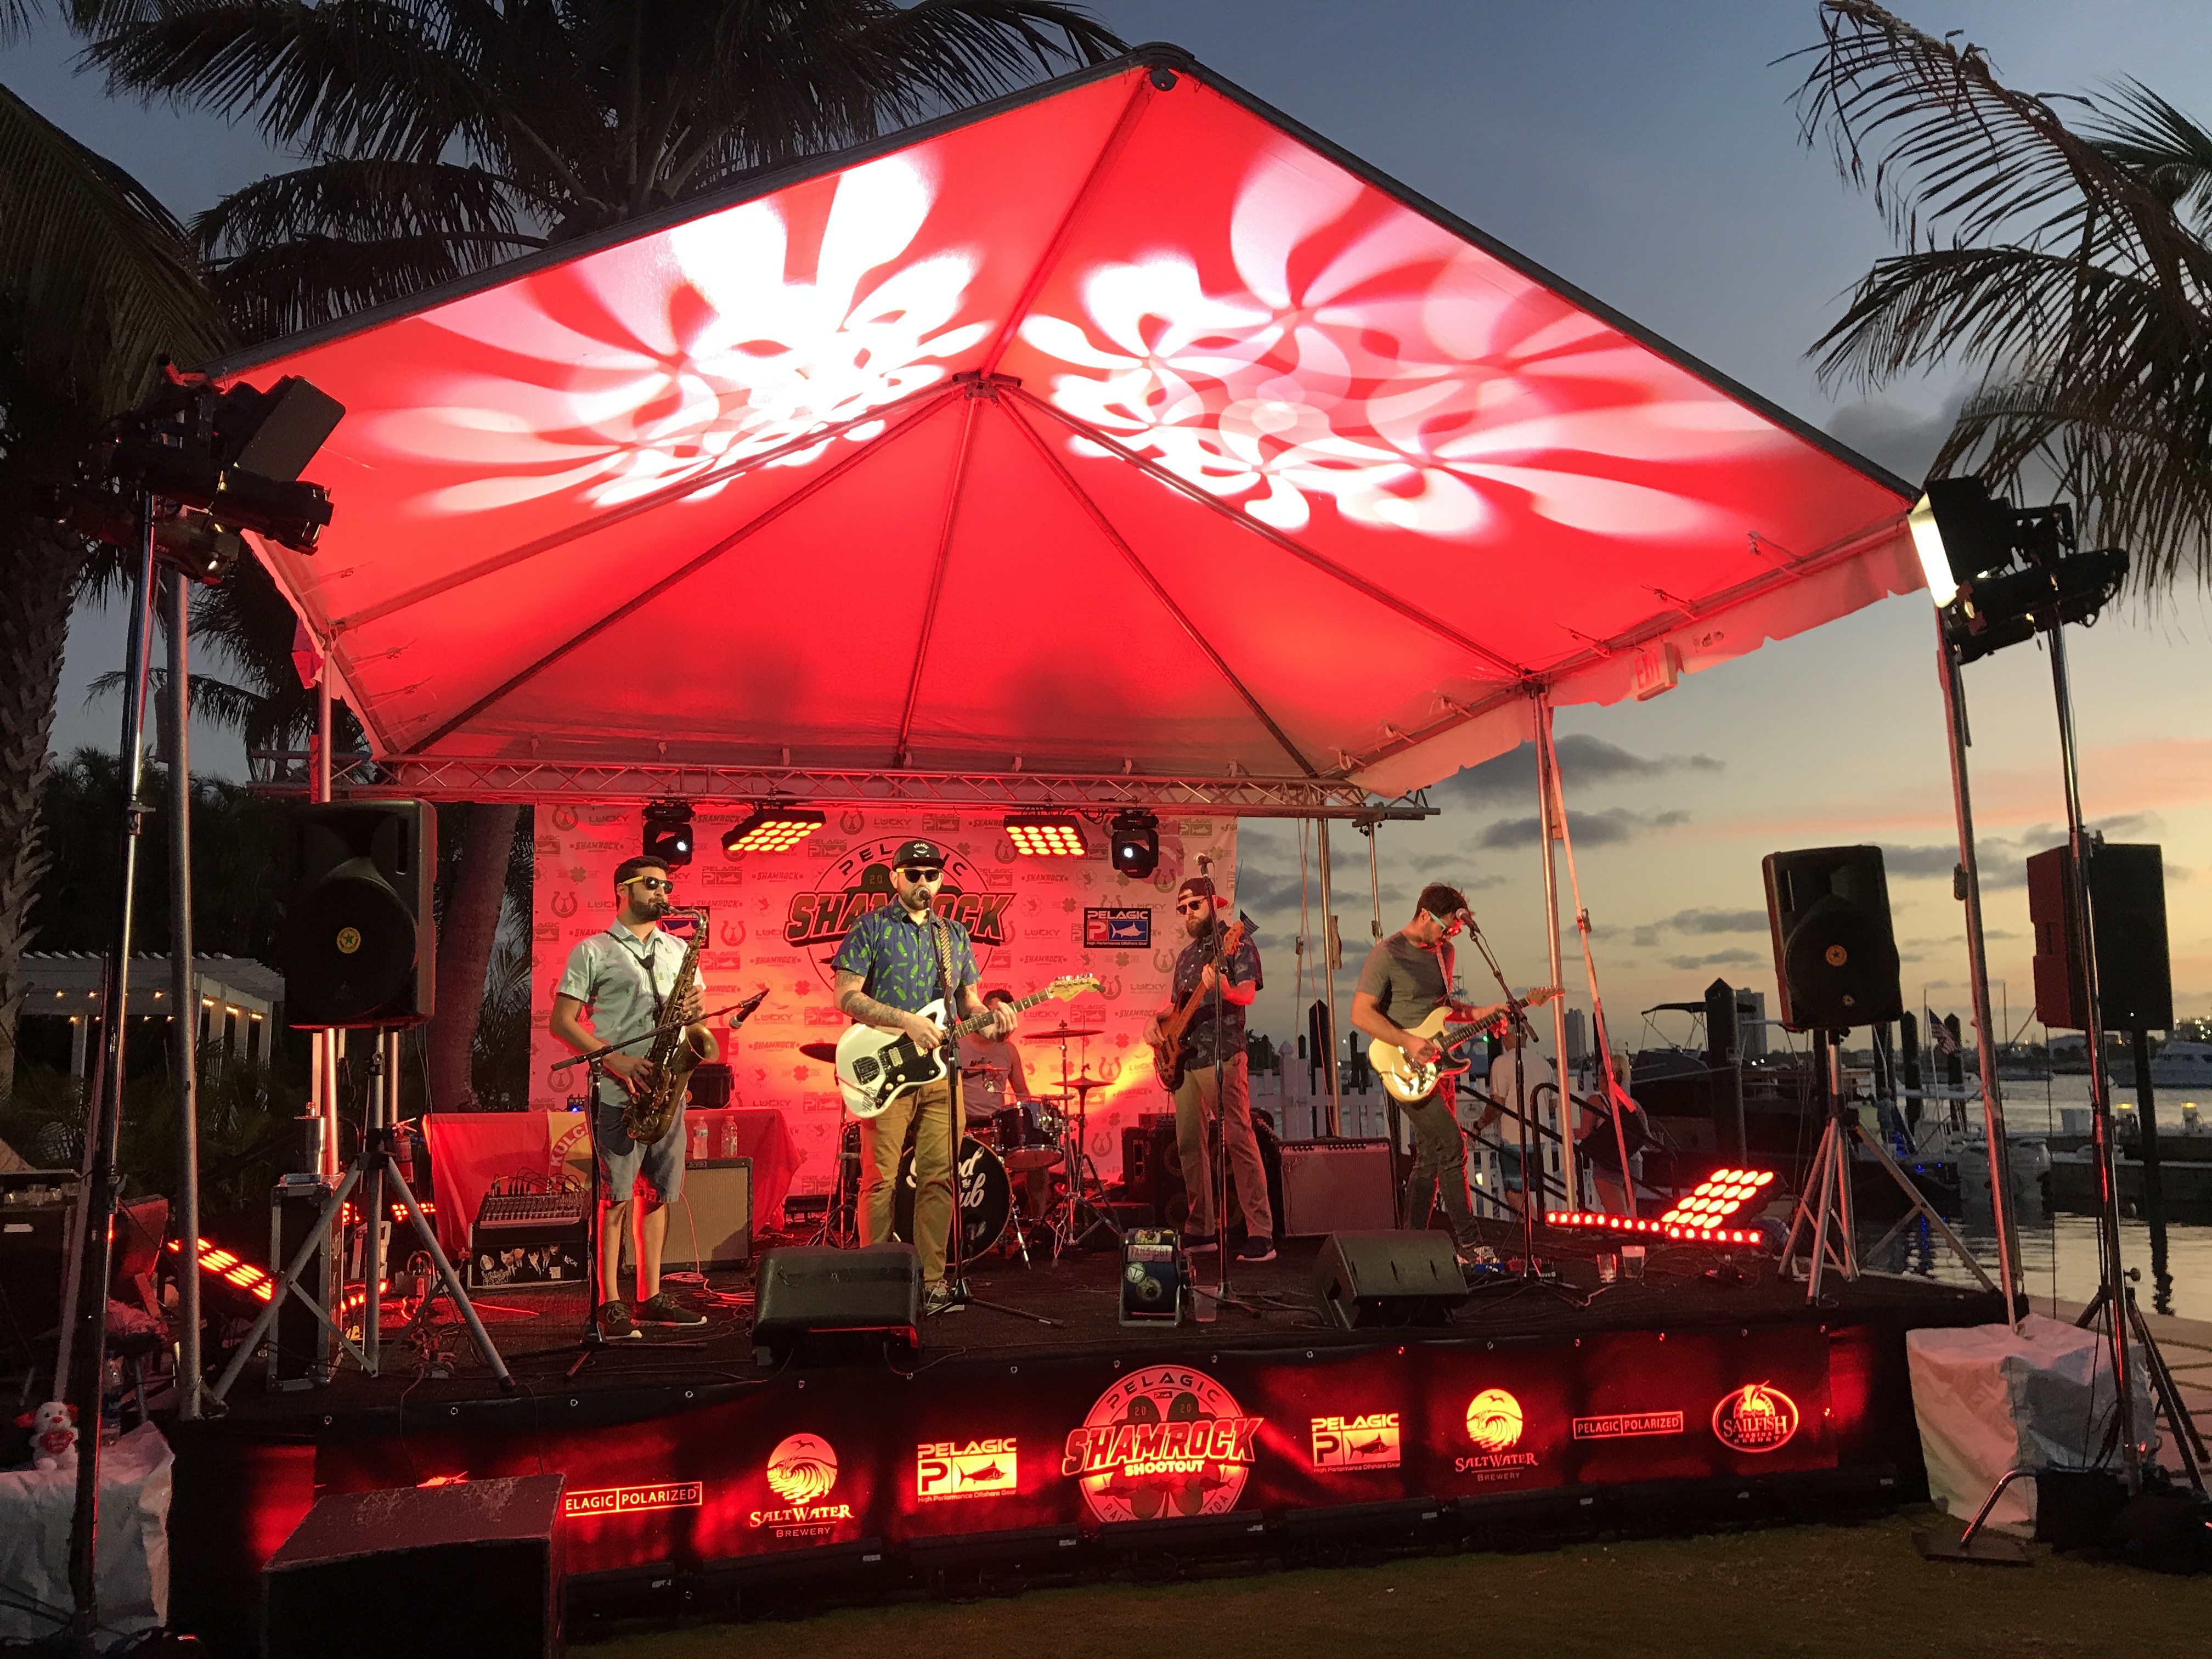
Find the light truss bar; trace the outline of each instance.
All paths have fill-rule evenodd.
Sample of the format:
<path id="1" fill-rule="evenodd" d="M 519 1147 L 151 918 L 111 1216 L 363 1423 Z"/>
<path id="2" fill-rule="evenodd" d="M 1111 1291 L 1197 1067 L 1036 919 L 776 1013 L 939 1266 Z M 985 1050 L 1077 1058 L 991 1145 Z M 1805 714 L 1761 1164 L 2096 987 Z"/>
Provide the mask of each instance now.
<path id="1" fill-rule="evenodd" d="M 332 757 L 332 793 L 338 799 L 392 798 L 527 803 L 580 799 L 642 805 L 657 799 L 752 804 L 765 799 L 811 807 L 912 805 L 965 807 L 1000 811 L 1211 811 L 1236 817 L 1409 820 L 1436 816 L 1433 807 L 1382 801 L 1346 780 L 1297 777 L 983 773 L 612 763 L 341 754 Z M 254 793 L 270 795 L 307 794 L 309 775 L 307 751 L 253 750 L 248 759 Z"/>

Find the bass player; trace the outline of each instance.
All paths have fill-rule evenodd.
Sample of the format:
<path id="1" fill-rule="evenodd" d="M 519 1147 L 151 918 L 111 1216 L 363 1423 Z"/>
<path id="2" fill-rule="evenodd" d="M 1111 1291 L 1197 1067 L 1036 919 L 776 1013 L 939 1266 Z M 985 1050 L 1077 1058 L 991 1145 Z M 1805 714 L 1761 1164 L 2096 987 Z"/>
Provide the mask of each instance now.
<path id="1" fill-rule="evenodd" d="M 676 1008 L 665 1006 L 686 950 L 660 923 L 674 906 L 672 878 L 659 860 L 635 856 L 617 866 L 612 880 L 619 907 L 611 927 L 574 947 L 556 989 L 549 1025 L 551 1035 L 580 1054 L 618 1042 L 634 1044 L 605 1057 L 592 1097 L 592 1138 L 599 1169 L 601 1204 L 598 1235 L 603 1303 L 599 1310 L 599 1334 L 607 1339 L 637 1337 L 637 1322 L 678 1326 L 704 1325 L 706 1316 L 679 1304 L 659 1286 L 668 1209 L 681 1193 L 686 1140 L 681 1106 L 672 1128 L 657 1141 L 641 1146 L 624 1131 L 621 1117 L 627 1102 L 654 1085 L 648 1036 L 665 1017 L 696 1022 L 703 1000 L 696 980 Z M 638 1297 L 635 1310 L 617 1295 L 621 1249 L 626 1231 L 632 1235 Z M 719 1057 L 715 1036 L 704 1024 L 691 1024 L 686 1034 L 702 1060 Z M 632 1202 L 641 1176 L 644 1196 Z"/>
<path id="2" fill-rule="evenodd" d="M 1207 876 L 1187 878 L 1176 891 L 1176 906 L 1190 940 L 1177 957 L 1169 1006 L 1158 1012 L 1146 1029 L 1144 1040 L 1157 1046 L 1163 1041 L 1162 1024 L 1194 996 L 1201 997 L 1180 1039 L 1181 1079 L 1174 1091 L 1179 1151 L 1191 1218 L 1183 1247 L 1193 1254 L 1218 1248 L 1207 1130 L 1215 1116 L 1222 1120 L 1224 1145 L 1246 1224 L 1247 1237 L 1237 1254 L 1239 1262 L 1259 1263 L 1274 1259 L 1273 1220 L 1262 1161 L 1252 1123 L 1245 1040 L 1247 1012 L 1262 981 L 1259 955 L 1248 939 L 1241 939 L 1224 962 L 1218 961 L 1221 934 L 1214 884 Z"/>
<path id="3" fill-rule="evenodd" d="M 1454 958 L 1450 939 L 1458 933 L 1468 904 L 1461 890 L 1439 882 L 1423 888 L 1412 921 L 1371 948 L 1361 969 L 1352 1000 L 1352 1021 L 1359 1031 L 1401 1049 L 1410 1063 L 1422 1066 L 1440 1056 L 1440 1044 L 1413 1031 L 1441 1006 L 1450 1021 L 1468 1024 L 1496 1018 L 1505 1006 L 1473 1006 L 1451 996 Z M 1456 1117 L 1455 1079 L 1447 1072 L 1425 1099 L 1401 1106 L 1414 1130 L 1415 1151 L 1406 1193 L 1405 1225 L 1417 1229 L 1426 1227 L 1433 1206 L 1440 1200 L 1462 1262 L 1494 1261 L 1494 1254 L 1481 1245 L 1474 1224 L 1467 1182 L 1465 1147 Z"/>
<path id="4" fill-rule="evenodd" d="M 924 1054 L 944 1044 L 946 1033 L 919 1012 L 944 994 L 962 1017 L 994 1016 L 988 1036 L 1004 1039 L 1017 1029 L 1019 1016 L 1011 1002 L 986 1006 L 977 990 L 979 974 L 966 927 L 934 909 L 945 862 L 939 847 L 919 838 L 900 845 L 890 861 L 893 902 L 872 909 L 850 926 L 832 959 L 835 1004 L 852 1020 L 882 1030 L 904 1032 Z M 954 1211 L 952 1164 L 955 1135 L 950 1080 L 942 1079 L 901 1096 L 876 1116 L 861 1119 L 862 1165 L 860 1224 L 863 1245 L 884 1243 L 891 1237 L 897 1168 L 911 1127 L 915 1150 L 915 1237 L 929 1314 L 961 1311 L 958 1287 L 945 1282 L 947 1243 Z"/>

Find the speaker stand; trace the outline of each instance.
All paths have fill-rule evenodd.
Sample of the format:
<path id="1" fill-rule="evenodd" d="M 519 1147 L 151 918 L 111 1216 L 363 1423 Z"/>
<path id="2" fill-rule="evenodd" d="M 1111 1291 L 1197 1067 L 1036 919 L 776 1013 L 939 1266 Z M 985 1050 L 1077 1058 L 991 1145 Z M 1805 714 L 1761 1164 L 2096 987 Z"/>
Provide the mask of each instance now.
<path id="1" fill-rule="evenodd" d="M 267 1304 L 209 1395 L 221 1402 L 271 1328 L 287 1297 L 296 1297 L 324 1323 L 367 1376 L 379 1375 L 380 1355 L 380 1295 L 384 1277 L 383 1227 L 384 1182 L 390 1182 L 479 1352 L 484 1355 L 503 1393 L 514 1393 L 518 1386 L 488 1333 L 393 1157 L 393 1124 L 398 1092 L 397 1031 L 380 1028 L 374 1032 L 371 1049 L 368 1121 L 360 1149 L 277 1282 Z M 346 1340 L 342 1325 L 297 1283 L 309 1260 L 325 1243 L 356 1185 L 363 1188 L 363 1299 L 362 1339 L 358 1346 Z"/>

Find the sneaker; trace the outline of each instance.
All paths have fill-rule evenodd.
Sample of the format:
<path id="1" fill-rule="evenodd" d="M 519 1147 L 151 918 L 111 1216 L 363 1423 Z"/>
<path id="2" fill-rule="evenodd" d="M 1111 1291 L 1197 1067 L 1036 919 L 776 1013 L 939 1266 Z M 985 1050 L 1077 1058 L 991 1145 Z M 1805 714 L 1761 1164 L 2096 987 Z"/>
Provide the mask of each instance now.
<path id="1" fill-rule="evenodd" d="M 600 1338 L 607 1340 L 637 1338 L 641 1335 L 628 1304 L 620 1301 L 608 1301 L 599 1309 L 598 1323 Z"/>
<path id="2" fill-rule="evenodd" d="M 966 1304 L 951 1286 L 942 1282 L 929 1287 L 925 1292 L 923 1309 L 925 1318 L 945 1314 L 956 1314 L 964 1311 Z"/>
<path id="3" fill-rule="evenodd" d="M 1182 1240 L 1182 1249 L 1187 1255 L 1211 1253 L 1218 1249 L 1218 1239 L 1214 1234 L 1186 1234 Z"/>
<path id="4" fill-rule="evenodd" d="M 1236 1258 L 1240 1263 L 1249 1264 L 1263 1263 L 1275 1260 L 1278 1254 L 1270 1237 L 1263 1236 L 1249 1236 L 1237 1250 Z"/>
<path id="5" fill-rule="evenodd" d="M 695 1328 L 708 1323 L 707 1316 L 681 1305 L 665 1289 L 641 1303 L 636 1310 L 635 1317 L 639 1322 Z"/>

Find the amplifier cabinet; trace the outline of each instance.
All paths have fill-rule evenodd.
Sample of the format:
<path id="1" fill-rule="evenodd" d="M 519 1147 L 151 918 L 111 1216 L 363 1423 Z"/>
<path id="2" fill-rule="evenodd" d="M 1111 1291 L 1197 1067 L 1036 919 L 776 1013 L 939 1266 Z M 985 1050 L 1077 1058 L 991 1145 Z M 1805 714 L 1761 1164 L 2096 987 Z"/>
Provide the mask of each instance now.
<path id="1" fill-rule="evenodd" d="M 1395 1206 L 1389 1143 L 1385 1139 L 1329 1139 L 1285 1140 L 1280 1144 L 1282 1181 L 1281 1230 L 1284 1237 L 1314 1237 L 1336 1232 L 1388 1230 L 1395 1226 Z"/>
<path id="2" fill-rule="evenodd" d="M 680 1201 L 671 1211 L 664 1249 L 664 1267 L 702 1272 L 740 1267 L 750 1261 L 752 1224 L 752 1160 L 748 1158 L 688 1159 Z"/>

